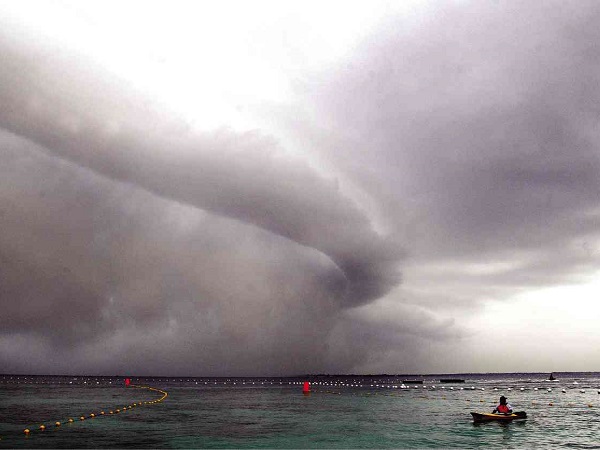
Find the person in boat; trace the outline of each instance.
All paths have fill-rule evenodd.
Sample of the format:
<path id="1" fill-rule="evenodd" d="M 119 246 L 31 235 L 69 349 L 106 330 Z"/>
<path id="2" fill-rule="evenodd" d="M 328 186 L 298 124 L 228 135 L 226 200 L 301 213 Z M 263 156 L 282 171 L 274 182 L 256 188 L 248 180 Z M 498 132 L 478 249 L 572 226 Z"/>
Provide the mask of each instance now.
<path id="1" fill-rule="evenodd" d="M 506 397 L 502 396 L 501 396 L 499 401 L 500 401 L 499 405 L 492 411 L 492 414 L 496 413 L 505 414 L 510 414 L 512 413 L 512 409 L 511 405 L 507 403 Z"/>

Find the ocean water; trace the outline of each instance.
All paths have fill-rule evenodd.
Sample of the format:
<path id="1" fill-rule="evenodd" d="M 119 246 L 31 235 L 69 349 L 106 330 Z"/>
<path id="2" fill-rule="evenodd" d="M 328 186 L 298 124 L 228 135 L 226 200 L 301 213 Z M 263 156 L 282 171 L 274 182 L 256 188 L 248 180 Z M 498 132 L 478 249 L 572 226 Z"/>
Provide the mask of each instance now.
<path id="1" fill-rule="evenodd" d="M 545 381 L 549 374 L 466 374 L 462 375 L 310 377 L 312 392 L 309 396 L 302 395 L 302 378 L 165 378 L 147 377 L 130 379 L 137 386 L 150 386 L 169 393 L 163 401 L 151 404 L 162 397 L 161 392 L 140 388 L 125 388 L 123 378 L 109 377 L 0 375 L 0 448 L 481 448 L 486 447 L 525 448 L 600 448 L 600 373 L 555 373 L 557 381 Z M 522 422 L 474 424 L 469 413 L 473 411 L 491 412 L 501 395 L 505 395 L 515 411 L 527 411 L 528 420 Z M 465 383 L 440 384 L 440 378 L 464 378 Z M 423 384 L 408 384 L 402 389 L 402 381 L 421 380 Z M 22 432 L 26 428 L 31 429 L 29 436 Z M 43 423 L 47 430 L 38 430 Z"/>

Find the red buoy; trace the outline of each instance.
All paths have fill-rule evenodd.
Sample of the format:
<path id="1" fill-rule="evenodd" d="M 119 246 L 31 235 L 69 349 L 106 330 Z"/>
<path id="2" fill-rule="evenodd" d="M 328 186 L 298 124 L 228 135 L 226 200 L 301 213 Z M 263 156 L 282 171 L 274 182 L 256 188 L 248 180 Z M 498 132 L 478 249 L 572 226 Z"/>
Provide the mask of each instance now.
<path id="1" fill-rule="evenodd" d="M 308 381 L 305 381 L 303 387 L 303 394 L 305 395 L 309 395 L 311 391 L 310 390 L 310 385 Z"/>
<path id="2" fill-rule="evenodd" d="M 130 378 L 126 378 L 125 381 L 125 386 L 129 386 L 130 384 Z"/>

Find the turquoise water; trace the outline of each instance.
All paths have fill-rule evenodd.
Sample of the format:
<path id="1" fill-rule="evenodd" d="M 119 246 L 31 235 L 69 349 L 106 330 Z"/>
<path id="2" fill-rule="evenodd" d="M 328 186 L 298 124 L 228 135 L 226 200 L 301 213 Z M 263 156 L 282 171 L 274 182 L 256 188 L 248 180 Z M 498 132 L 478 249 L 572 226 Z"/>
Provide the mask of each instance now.
<path id="1" fill-rule="evenodd" d="M 313 379 L 311 396 L 303 396 L 300 378 L 223 379 L 187 378 L 159 378 L 131 379 L 134 384 L 152 386 L 168 391 L 168 397 L 160 403 L 137 406 L 115 415 L 105 415 L 91 419 L 88 415 L 160 398 L 159 393 L 141 389 L 125 388 L 121 379 L 102 377 L 52 377 L 0 376 L 0 448 L 371 448 L 473 448 L 499 446 L 507 448 L 550 447 L 600 448 L 600 373 L 556 374 L 558 381 L 545 381 L 546 374 L 510 374 L 462 375 L 466 383 L 441 385 L 437 376 L 417 377 L 424 382 L 403 390 L 401 377 L 354 377 Z M 514 409 L 527 411 L 529 418 L 526 422 L 473 424 L 469 411 L 491 412 L 501 394 L 507 396 Z M 82 415 L 89 418 L 70 424 L 64 422 L 70 417 L 76 419 Z M 24 427 L 33 430 L 28 437 L 22 433 Z M 48 428 L 42 432 L 38 428 L 43 422 Z M 53 425 L 57 420 L 64 424 L 57 428 Z"/>

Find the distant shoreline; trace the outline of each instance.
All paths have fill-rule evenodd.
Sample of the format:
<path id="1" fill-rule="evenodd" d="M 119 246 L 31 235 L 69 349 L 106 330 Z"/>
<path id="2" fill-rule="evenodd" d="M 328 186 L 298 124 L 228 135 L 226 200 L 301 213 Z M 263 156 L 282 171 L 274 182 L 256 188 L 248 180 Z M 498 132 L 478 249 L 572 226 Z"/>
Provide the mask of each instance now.
<path id="1" fill-rule="evenodd" d="M 480 372 L 446 373 L 417 374 L 413 373 L 399 374 L 307 374 L 283 375 L 172 375 L 140 375 L 133 373 L 125 375 L 87 374 L 48 374 L 14 373 L 4 373 L 0 374 L 1 378 L 12 377 L 81 378 L 125 379 L 133 377 L 138 378 L 171 379 L 264 379 L 303 379 L 307 378 L 311 379 L 326 378 L 396 378 L 413 379 L 436 378 L 462 378 L 490 376 L 548 376 L 552 373 L 556 378 L 565 377 L 571 377 L 574 375 L 587 375 L 596 374 L 600 375 L 600 371 L 546 371 L 542 372 Z"/>

